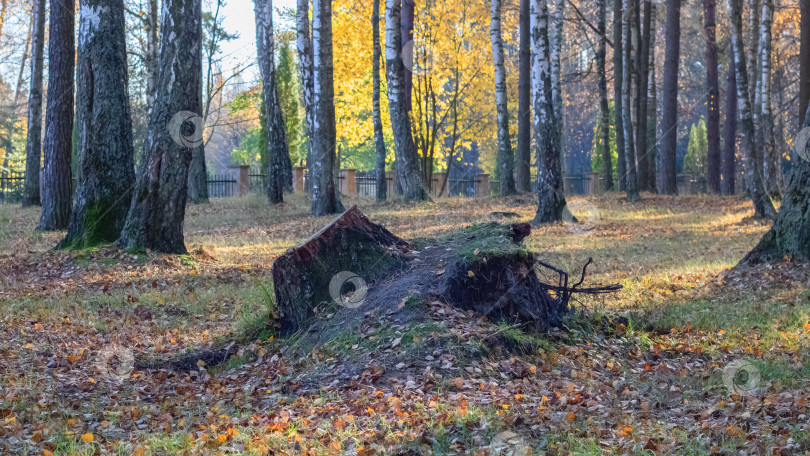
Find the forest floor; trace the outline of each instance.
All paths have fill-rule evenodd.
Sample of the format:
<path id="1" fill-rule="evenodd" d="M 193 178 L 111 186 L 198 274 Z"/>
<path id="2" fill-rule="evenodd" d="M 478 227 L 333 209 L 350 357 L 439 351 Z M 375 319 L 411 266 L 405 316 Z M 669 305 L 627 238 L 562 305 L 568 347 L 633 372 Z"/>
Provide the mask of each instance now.
<path id="1" fill-rule="evenodd" d="M 593 256 L 588 283 L 622 283 L 620 293 L 577 303 L 566 327 L 541 336 L 489 322 L 434 302 L 402 303 L 417 306 L 427 319 L 410 325 L 391 324 L 382 315 L 369 319 L 362 329 L 296 356 L 295 341 L 276 338 L 270 267 L 275 257 L 323 227 L 331 219 L 309 217 L 306 201 L 295 198 L 281 207 L 268 208 L 263 197 L 221 200 L 189 208 L 185 226 L 189 255 L 129 254 L 111 247 L 69 252 L 51 250 L 63 234 L 34 232 L 39 211 L 0 204 L 0 454 L 219 454 L 406 455 L 809 454 L 808 405 L 810 391 L 810 292 L 808 267 L 789 263 L 742 271 L 730 270 L 768 228 L 751 219 L 752 206 L 741 198 L 643 196 L 641 203 L 627 204 L 617 194 L 578 200 L 591 226 L 556 225 L 537 228 L 524 242 L 547 262 L 575 274 Z M 353 200 L 370 219 L 406 239 L 434 237 L 466 225 L 493 220 L 493 211 L 516 212 L 509 222 L 531 220 L 536 205 L 530 196 L 503 199 L 454 199 L 414 205 Z M 347 365 L 363 367 L 349 373 Z"/>

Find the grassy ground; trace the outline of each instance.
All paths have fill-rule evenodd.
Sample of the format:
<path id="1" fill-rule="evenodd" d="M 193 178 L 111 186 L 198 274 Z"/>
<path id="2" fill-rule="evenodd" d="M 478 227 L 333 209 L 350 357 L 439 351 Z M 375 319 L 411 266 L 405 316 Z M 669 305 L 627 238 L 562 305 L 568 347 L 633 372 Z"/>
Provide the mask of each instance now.
<path id="1" fill-rule="evenodd" d="M 374 317 L 359 333 L 346 334 L 299 357 L 292 341 L 275 338 L 272 320 L 274 310 L 269 269 L 273 259 L 323 226 L 330 218 L 309 218 L 305 201 L 295 198 L 280 208 L 268 208 L 262 198 L 228 199 L 190 208 L 185 226 L 189 256 L 133 255 L 111 247 L 69 252 L 51 251 L 62 234 L 35 232 L 38 211 L 0 204 L 0 453 L 43 454 L 274 454 L 445 455 L 738 454 L 808 454 L 807 415 L 810 332 L 810 293 L 806 266 L 787 263 L 744 271 L 729 271 L 768 228 L 747 218 L 754 212 L 744 200 L 732 198 L 646 196 L 633 206 L 612 195 L 579 201 L 577 215 L 592 226 L 557 225 L 537 228 L 525 242 L 546 261 L 576 274 L 590 256 L 595 261 L 589 283 L 621 283 L 625 287 L 618 295 L 579 303 L 567 327 L 541 337 L 508 326 L 490 323 L 434 302 L 412 302 L 427 317 L 419 323 L 398 326 Z M 415 205 L 354 200 L 369 217 L 406 239 L 437 236 L 466 225 L 494 220 L 493 211 L 513 212 L 528 222 L 535 209 L 530 196 L 507 199 L 447 200 Z M 228 359 L 215 367 L 217 355 Z"/>

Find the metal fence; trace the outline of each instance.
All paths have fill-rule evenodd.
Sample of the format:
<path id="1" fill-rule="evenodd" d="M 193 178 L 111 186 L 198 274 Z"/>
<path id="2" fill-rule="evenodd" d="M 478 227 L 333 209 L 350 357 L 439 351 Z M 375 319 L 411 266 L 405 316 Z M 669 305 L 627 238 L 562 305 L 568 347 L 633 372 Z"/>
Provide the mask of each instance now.
<path id="1" fill-rule="evenodd" d="M 209 197 L 214 198 L 230 197 L 238 195 L 238 181 L 231 176 L 226 174 L 227 175 L 210 175 L 207 177 L 207 181 Z"/>
<path id="2" fill-rule="evenodd" d="M 20 172 L 9 171 L 0 177 L 0 202 L 5 202 L 16 203 L 22 201 L 24 182 L 24 173 Z"/>

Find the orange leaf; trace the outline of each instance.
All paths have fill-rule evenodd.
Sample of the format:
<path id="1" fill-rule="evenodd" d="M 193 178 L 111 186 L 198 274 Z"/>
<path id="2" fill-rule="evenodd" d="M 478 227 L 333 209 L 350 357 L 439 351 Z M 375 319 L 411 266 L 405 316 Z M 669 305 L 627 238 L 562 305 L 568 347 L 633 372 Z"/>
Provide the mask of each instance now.
<path id="1" fill-rule="evenodd" d="M 81 440 L 86 443 L 92 443 L 94 440 L 94 435 L 91 433 L 86 433 L 81 436 Z"/>

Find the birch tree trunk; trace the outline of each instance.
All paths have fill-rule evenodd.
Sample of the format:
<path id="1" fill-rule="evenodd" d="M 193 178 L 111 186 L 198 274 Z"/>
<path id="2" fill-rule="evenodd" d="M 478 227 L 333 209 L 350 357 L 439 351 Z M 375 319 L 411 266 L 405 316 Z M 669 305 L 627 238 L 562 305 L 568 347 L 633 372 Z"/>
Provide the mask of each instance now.
<path id="1" fill-rule="evenodd" d="M 513 171 L 514 167 L 514 159 L 509 128 L 508 98 L 506 80 L 506 71 L 504 63 L 504 51 L 501 30 L 501 10 L 502 0 L 491 0 L 491 24 L 490 31 L 493 53 L 495 88 L 497 115 L 497 130 L 498 146 L 497 165 L 499 170 L 500 196 L 508 196 L 516 193 Z"/>
<path id="2" fill-rule="evenodd" d="M 722 186 L 722 191 L 724 195 L 735 195 L 737 130 L 738 116 L 737 108 L 738 102 L 737 98 L 736 67 L 734 62 L 733 47 L 729 46 L 729 53 L 730 56 L 728 65 L 727 78 L 726 113 L 726 121 L 724 135 Z"/>
<path id="3" fill-rule="evenodd" d="M 680 57 L 680 18 L 681 0 L 669 0 L 667 8 L 666 45 L 664 68 L 662 128 L 662 144 L 659 174 L 657 180 L 659 194 L 677 194 L 676 162 L 677 150 L 678 117 L 677 97 L 678 93 L 678 73 Z"/>
<path id="4" fill-rule="evenodd" d="M 624 6 L 623 32 L 625 39 L 623 50 L 624 54 L 622 70 L 623 74 L 623 85 L 622 89 L 623 105 L 622 113 L 624 133 L 626 168 L 627 173 L 625 187 L 627 194 L 627 200 L 633 202 L 639 200 L 638 182 L 635 143 L 633 124 L 631 112 L 633 107 L 632 96 L 632 68 L 633 64 L 632 51 L 632 28 L 634 12 L 634 0 L 623 0 Z"/>
<path id="5" fill-rule="evenodd" d="M 758 131 L 759 113 L 759 108 L 757 86 L 757 82 L 760 74 L 759 69 L 759 47 L 761 24 L 761 0 L 750 0 L 749 9 L 749 23 L 750 41 L 751 45 L 747 51 L 748 79 L 748 94 L 752 108 L 752 115 L 755 127 L 755 132 Z M 743 9 L 741 5 L 741 16 Z"/>
<path id="6" fill-rule="evenodd" d="M 707 71 L 707 139 L 708 152 L 707 161 L 707 178 L 708 190 L 713 193 L 720 193 L 720 173 L 721 161 L 720 138 L 720 111 L 718 65 L 716 34 L 716 0 L 703 0 L 704 18 L 704 27 L 706 38 L 706 48 L 705 52 Z"/>
<path id="7" fill-rule="evenodd" d="M 530 10 L 529 6 L 530 0 L 520 0 L 519 7 L 519 52 L 518 113 L 517 117 L 518 127 L 516 171 L 516 189 L 521 192 L 529 192 L 531 188 L 531 173 L 530 168 L 531 160 L 531 61 Z"/>
<path id="8" fill-rule="evenodd" d="M 32 41 L 30 86 L 28 104 L 28 125 L 26 141 L 26 166 L 22 205 L 24 207 L 40 205 L 40 183 L 39 178 L 41 163 L 42 104 L 43 74 L 44 32 L 45 28 L 46 0 L 33 0 L 32 15 Z"/>
<path id="9" fill-rule="evenodd" d="M 533 49 L 532 81 L 534 100 L 534 134 L 538 168 L 537 189 L 539 201 L 534 223 L 547 223 L 560 221 L 566 204 L 564 193 L 559 142 L 559 136 L 555 128 L 556 124 L 552 94 L 551 68 L 551 59 L 548 32 L 548 10 L 546 0 L 531 0 L 532 17 L 531 30 Z"/>
<path id="10" fill-rule="evenodd" d="M 755 139 L 755 133 L 748 84 L 748 73 L 745 50 L 742 40 L 742 15 L 741 0 L 728 0 L 730 5 L 731 19 L 733 28 L 732 37 L 732 42 L 735 65 L 737 88 L 738 104 L 741 126 L 744 175 L 747 189 L 754 203 L 755 218 L 774 218 L 776 214 L 772 202 L 766 193 L 763 178 L 761 164 L 757 159 Z"/>
<path id="11" fill-rule="evenodd" d="M 313 163 L 310 169 L 313 190 L 312 215 L 317 216 L 342 212 L 343 208 L 335 187 L 334 178 L 336 167 L 336 135 L 333 70 L 332 9 L 332 0 L 313 0 L 313 20 L 312 24 L 314 97 L 313 104 Z"/>
<path id="12" fill-rule="evenodd" d="M 401 0 L 400 23 L 401 39 L 400 41 L 403 49 L 408 43 L 413 41 L 413 34 L 415 15 L 415 0 Z M 403 74 L 403 83 L 401 92 L 404 103 L 405 109 L 409 116 L 412 110 L 413 72 L 415 55 L 418 53 L 414 44 L 409 57 L 400 53 L 401 59 L 410 58 L 410 62 L 405 62 Z"/>
<path id="13" fill-rule="evenodd" d="M 422 181 L 419 165 L 419 158 L 412 134 L 410 117 L 404 94 L 404 76 L 405 70 L 402 58 L 402 45 L 400 17 L 401 11 L 400 0 L 386 0 L 386 63 L 389 109 L 395 145 L 396 171 L 405 199 L 409 201 L 417 201 L 429 199 Z"/>
<path id="14" fill-rule="evenodd" d="M 150 115 L 148 140 L 145 145 L 127 218 L 118 242 L 121 247 L 130 250 L 148 249 L 165 253 L 186 253 L 183 231 L 183 224 L 187 198 L 188 172 L 193 148 L 202 145 L 201 89 L 202 81 L 202 28 L 200 0 L 165 0 L 161 22 L 161 40 L 155 103 Z"/>
<path id="15" fill-rule="evenodd" d="M 314 89 L 313 72 L 313 63 L 312 44 L 310 35 L 309 12 L 309 0 L 297 0 L 296 18 L 297 46 L 297 51 L 300 73 L 302 92 L 302 102 L 305 113 L 305 124 L 307 144 L 307 167 L 311 170 L 313 135 L 313 93 Z M 308 180 L 307 187 L 311 189 L 311 180 Z"/>
<path id="16" fill-rule="evenodd" d="M 43 181 L 41 198 L 42 208 L 39 229 L 48 231 L 65 229 L 69 223 L 72 193 L 71 159 L 72 151 L 72 138 L 74 110 L 74 85 L 75 45 L 74 36 L 75 6 L 73 2 L 66 2 L 59 0 L 52 0 L 50 7 L 49 46 L 49 74 L 43 152 L 44 158 Z"/>
<path id="17" fill-rule="evenodd" d="M 380 93 L 381 87 L 380 65 L 381 57 L 380 28 L 380 0 L 373 0 L 373 7 L 371 23 L 372 27 L 373 48 L 372 63 L 372 75 L 373 121 L 375 145 L 376 157 L 376 198 L 378 202 L 383 202 L 387 200 L 386 155 L 387 155 L 384 137 L 381 108 L 381 97 Z"/>
<path id="18" fill-rule="evenodd" d="M 192 148 L 191 155 L 191 161 L 189 165 L 187 191 L 188 189 L 188 202 L 195 204 L 204 204 L 209 202 L 207 179 L 207 171 L 205 159 L 205 142 L 201 135 L 202 140 L 198 146 Z M 205 129 L 205 121 L 208 117 L 207 107 L 203 100 L 202 83 L 198 95 L 202 113 L 202 121 L 201 128 Z"/>
<path id="19" fill-rule="evenodd" d="M 79 137 L 78 156 L 79 179 L 67 235 L 60 244 L 61 248 L 84 248 L 101 243 L 113 242 L 118 238 L 125 223 L 135 181 L 132 125 L 128 93 L 128 74 L 123 0 L 81 0 L 77 52 L 77 128 Z"/>
<path id="20" fill-rule="evenodd" d="M 613 46 L 614 86 L 614 122 L 615 138 L 617 150 L 617 158 L 618 184 L 620 192 L 626 190 L 627 162 L 625 156 L 625 146 L 623 112 L 623 98 L 622 94 L 623 86 L 623 47 L 622 43 L 623 39 L 623 25 L 622 21 L 623 15 L 623 4 L 622 0 L 614 0 Z"/>
<path id="21" fill-rule="evenodd" d="M 599 41 L 596 58 L 599 96 L 600 100 L 600 108 L 601 142 L 602 146 L 601 153 L 603 165 L 602 175 L 604 190 L 609 192 L 614 190 L 613 176 L 612 157 L 610 142 L 610 121 L 606 69 L 606 51 L 607 47 L 606 24 L 606 0 L 597 0 L 597 28 L 599 36 Z"/>
<path id="22" fill-rule="evenodd" d="M 772 102 L 772 94 L 773 88 L 771 71 L 772 49 L 773 38 L 772 33 L 772 28 L 774 13 L 774 0 L 762 0 L 759 53 L 760 75 L 757 81 L 760 104 L 760 113 L 758 150 L 762 151 L 763 177 L 765 181 L 766 191 L 770 194 L 780 194 L 779 186 L 781 170 L 780 155 L 776 148 L 774 133 L 774 116 Z"/>
<path id="23" fill-rule="evenodd" d="M 274 58 L 273 12 L 272 0 L 254 0 L 254 9 L 256 29 L 257 59 L 263 83 L 262 93 L 268 121 L 267 124 L 269 161 L 268 178 L 268 200 L 270 205 L 282 203 L 285 184 L 285 171 L 284 161 L 289 159 L 289 153 L 283 116 L 278 95 L 278 87 L 276 77 Z"/>
<path id="24" fill-rule="evenodd" d="M 145 23 L 146 27 L 147 42 L 146 51 L 144 58 L 144 62 L 146 77 L 147 112 L 150 112 L 154 103 L 157 78 L 157 72 L 159 45 L 159 9 L 158 0 L 148 0 L 149 13 Z"/>

